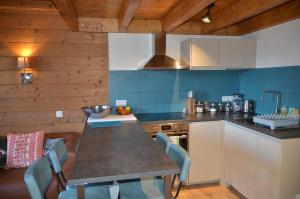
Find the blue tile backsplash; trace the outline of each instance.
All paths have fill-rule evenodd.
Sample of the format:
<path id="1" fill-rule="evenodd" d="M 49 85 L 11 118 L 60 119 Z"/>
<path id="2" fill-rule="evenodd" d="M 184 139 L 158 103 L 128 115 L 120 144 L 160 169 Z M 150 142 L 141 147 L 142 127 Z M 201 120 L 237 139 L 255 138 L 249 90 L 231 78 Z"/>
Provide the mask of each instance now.
<path id="1" fill-rule="evenodd" d="M 132 106 L 135 113 L 179 112 L 184 108 L 187 91 L 192 90 L 194 91 L 196 99 L 214 101 L 221 101 L 221 96 L 236 93 L 244 94 L 245 98 L 256 100 L 256 113 L 271 113 L 274 109 L 274 101 L 272 95 L 266 95 L 263 102 L 260 102 L 261 90 L 274 90 L 282 92 L 281 106 L 285 105 L 289 107 L 300 107 L 300 66 L 292 67 L 269 68 L 259 69 L 238 70 L 206 71 L 173 70 L 159 71 L 144 70 L 134 71 L 110 71 L 110 104 L 115 105 L 115 99 L 127 99 L 130 106 Z"/>
<path id="2" fill-rule="evenodd" d="M 195 92 L 195 97 L 198 99 L 214 101 L 220 101 L 222 95 L 229 95 L 233 93 L 237 93 L 239 90 L 239 71 L 198 71 L 176 70 L 157 71 L 145 70 L 141 70 L 137 71 L 110 71 L 110 104 L 115 105 L 115 99 L 128 99 L 128 105 L 132 106 L 135 113 L 148 113 L 171 112 L 180 112 L 184 108 L 187 91 L 192 90 Z"/>
<path id="3" fill-rule="evenodd" d="M 270 113 L 274 111 L 274 106 L 275 101 L 271 95 L 266 96 L 262 103 L 260 100 L 262 90 L 275 90 L 281 92 L 281 106 L 295 107 L 300 108 L 300 66 L 293 66 L 289 67 L 268 68 L 245 70 L 241 70 L 239 76 L 240 81 L 239 88 L 240 93 L 244 94 L 246 98 L 252 99 L 256 101 L 256 113 Z"/>

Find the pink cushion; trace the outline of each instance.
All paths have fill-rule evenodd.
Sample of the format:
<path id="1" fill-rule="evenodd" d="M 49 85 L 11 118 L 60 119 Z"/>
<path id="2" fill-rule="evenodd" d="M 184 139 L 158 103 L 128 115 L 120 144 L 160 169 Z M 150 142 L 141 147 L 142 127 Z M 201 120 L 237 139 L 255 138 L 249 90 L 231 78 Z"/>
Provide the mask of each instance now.
<path id="1" fill-rule="evenodd" d="M 27 167 L 35 160 L 43 156 L 43 149 L 44 133 L 43 131 L 39 131 L 35 133 L 21 134 L 13 134 L 9 133 L 7 136 L 7 167 L 12 168 L 20 168 Z"/>

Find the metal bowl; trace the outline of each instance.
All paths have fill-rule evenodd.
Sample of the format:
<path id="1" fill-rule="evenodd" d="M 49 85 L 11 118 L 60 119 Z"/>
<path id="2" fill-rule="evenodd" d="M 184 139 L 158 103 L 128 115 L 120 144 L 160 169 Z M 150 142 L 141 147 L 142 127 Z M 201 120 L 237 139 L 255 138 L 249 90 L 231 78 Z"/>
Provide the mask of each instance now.
<path id="1" fill-rule="evenodd" d="M 102 118 L 106 116 L 111 112 L 112 108 L 111 106 L 107 105 L 91 105 L 93 106 L 88 106 L 82 107 L 82 111 L 84 112 L 87 117 L 100 118 Z"/>

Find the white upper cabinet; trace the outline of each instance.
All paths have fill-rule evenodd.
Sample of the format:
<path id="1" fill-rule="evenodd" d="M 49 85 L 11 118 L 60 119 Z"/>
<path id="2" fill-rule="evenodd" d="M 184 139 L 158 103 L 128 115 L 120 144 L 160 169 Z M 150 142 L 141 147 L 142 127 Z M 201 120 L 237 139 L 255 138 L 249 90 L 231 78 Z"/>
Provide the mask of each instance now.
<path id="1" fill-rule="evenodd" d="M 184 41 L 181 45 L 181 64 L 191 66 L 191 68 L 196 67 L 216 67 L 219 65 L 218 60 L 219 55 L 218 48 L 218 40 L 214 39 L 191 39 Z"/>
<path id="2" fill-rule="evenodd" d="M 153 34 L 144 34 L 122 33 L 109 33 L 108 37 L 109 53 L 109 70 L 136 70 L 141 69 L 144 65 L 153 55 Z"/>
<path id="3" fill-rule="evenodd" d="M 214 69 L 237 68 L 254 68 L 256 63 L 256 40 L 247 40 L 239 38 L 226 38 L 209 38 L 189 39 L 181 43 L 181 56 L 180 58 L 181 64 L 190 66 L 191 69 Z"/>
<path id="4" fill-rule="evenodd" d="M 254 40 L 232 39 L 220 39 L 219 42 L 219 65 L 228 68 L 254 68 L 256 63 L 256 41 Z"/>

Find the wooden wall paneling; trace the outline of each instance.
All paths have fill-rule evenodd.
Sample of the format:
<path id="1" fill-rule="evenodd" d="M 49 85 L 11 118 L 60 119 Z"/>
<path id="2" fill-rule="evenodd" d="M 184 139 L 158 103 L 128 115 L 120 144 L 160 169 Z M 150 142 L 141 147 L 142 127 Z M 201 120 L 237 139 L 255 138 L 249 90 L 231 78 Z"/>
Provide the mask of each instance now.
<path id="1" fill-rule="evenodd" d="M 32 70 L 33 74 L 33 84 L 62 84 L 71 83 L 78 84 L 76 83 L 85 84 L 100 84 L 102 88 L 103 87 L 107 86 L 107 82 L 102 80 L 105 79 L 107 75 L 107 71 L 96 70 L 94 71 L 76 70 L 78 71 L 64 71 L 60 70 L 52 71 L 36 71 Z M 15 84 L 19 84 L 20 82 L 20 76 L 19 72 L 22 72 L 22 70 L 18 71 L 1 71 L 0 85 Z"/>
<path id="2" fill-rule="evenodd" d="M 104 71 L 102 70 L 107 70 L 108 61 L 106 56 L 104 57 L 30 57 L 29 60 L 30 66 L 33 70 L 44 71 L 55 71 L 59 70 L 74 71 L 80 70 L 91 71 L 99 70 Z M 16 67 L 17 63 L 17 58 L 15 57 L 1 57 L 0 62 L 0 71 L 13 71 L 20 70 Z"/>
<path id="3" fill-rule="evenodd" d="M 61 132 L 59 133 L 68 132 L 75 132 L 82 133 L 82 130 L 78 130 L 84 128 L 84 123 L 80 122 L 81 123 L 58 123 L 54 122 L 56 123 L 40 124 L 35 124 L 15 125 L 1 125 L 0 135 L 6 135 L 8 132 L 13 133 L 20 133 L 20 132 L 24 133 L 28 133 L 33 132 L 39 130 L 43 130 L 47 133 L 52 132 Z"/>
<path id="4" fill-rule="evenodd" d="M 50 97 L 30 97 L 24 98 L 26 97 L 20 98 L 0 98 L 0 106 L 2 112 L 23 112 L 40 111 L 44 111 L 67 110 L 76 110 L 84 106 L 96 104 L 106 104 L 108 101 L 108 95 L 96 95 L 92 96 L 80 96 L 78 97 L 74 96 L 70 97 L 66 96 Z"/>
<path id="5" fill-rule="evenodd" d="M 21 0 L 23 1 L 17 0 L 11 0 L 7 1 L 0 1 L 0 12 L 3 13 L 21 13 L 40 14 L 50 14 L 57 15 L 59 14 L 57 9 L 55 7 L 51 1 L 28 0 Z"/>
<path id="6" fill-rule="evenodd" d="M 64 20 L 62 20 L 62 17 L 58 15 L 46 15 L 26 14 L 14 14 L 0 13 L 0 28 L 11 28 L 18 29 L 16 28 L 34 29 L 45 29 L 50 30 L 48 29 L 57 30 L 68 30 L 69 28 Z"/>
<path id="7" fill-rule="evenodd" d="M 92 96 L 107 95 L 108 91 L 108 89 L 104 87 L 101 87 L 100 84 L 36 84 L 26 85 L 28 86 L 17 84 L 19 85 L 1 85 L 0 90 L 0 98 L 11 98 L 44 97 L 60 97 L 64 96 L 68 97 L 75 96 Z"/>
<path id="8" fill-rule="evenodd" d="M 182 33 L 189 34 L 197 34 L 201 35 L 202 34 L 201 23 L 200 21 L 190 21 L 186 22 L 173 30 L 173 31 L 167 33 L 170 34 L 184 34 Z"/>
<path id="9" fill-rule="evenodd" d="M 99 56 L 103 57 L 108 55 L 107 52 L 107 46 L 102 44 L 90 44 L 80 43 L 76 44 L 70 43 L 60 43 L 62 44 L 56 43 L 25 43 L 0 43 L 0 54 L 3 56 L 17 56 L 21 54 L 24 49 L 31 49 L 31 56 L 58 57 L 76 57 L 80 56 L 85 57 L 95 57 Z"/>
<path id="10" fill-rule="evenodd" d="M 154 33 L 161 32 L 162 30 L 161 21 L 159 20 L 144 20 L 134 19 L 131 23 L 128 28 L 128 32 L 133 33 L 147 33 L 151 32 Z"/>
<path id="11" fill-rule="evenodd" d="M 0 29 L 0 42 L 31 42 L 36 43 L 34 42 L 45 43 L 49 42 L 54 43 L 84 43 L 101 44 L 106 38 L 107 37 L 103 34 L 99 33 L 91 33 L 71 32 L 63 30 L 55 30 L 51 31 L 47 30 L 31 29 L 25 29 L 18 31 L 14 29 Z"/>
<path id="12" fill-rule="evenodd" d="M 19 125 L 34 124 L 38 123 L 39 124 L 60 123 L 81 123 L 85 122 L 86 118 L 82 111 L 80 110 L 70 110 L 72 111 L 65 110 L 63 116 L 65 117 L 57 119 L 54 112 L 52 111 L 41 111 L 29 112 L 31 111 L 25 112 L 13 112 L 5 113 L 1 112 L 0 115 L 0 121 L 1 125 Z"/>
<path id="13" fill-rule="evenodd" d="M 64 21 L 60 16 L 40 14 L 35 15 L 23 14 L 18 14 L 14 15 L 1 13 L 0 18 L 0 110 L 0 134 L 4 135 L 10 132 L 28 132 L 42 129 L 48 132 L 68 132 L 73 131 L 81 133 L 86 119 L 80 108 L 91 104 L 108 104 L 108 70 L 107 33 L 73 32 L 70 31 Z M 30 65 L 30 69 L 33 73 L 33 83 L 29 85 L 21 85 L 19 75 L 20 69 L 16 68 L 17 62 L 17 56 L 21 56 L 24 49 L 31 51 L 29 61 Z M 64 110 L 64 118 L 55 118 L 55 110 Z"/>

